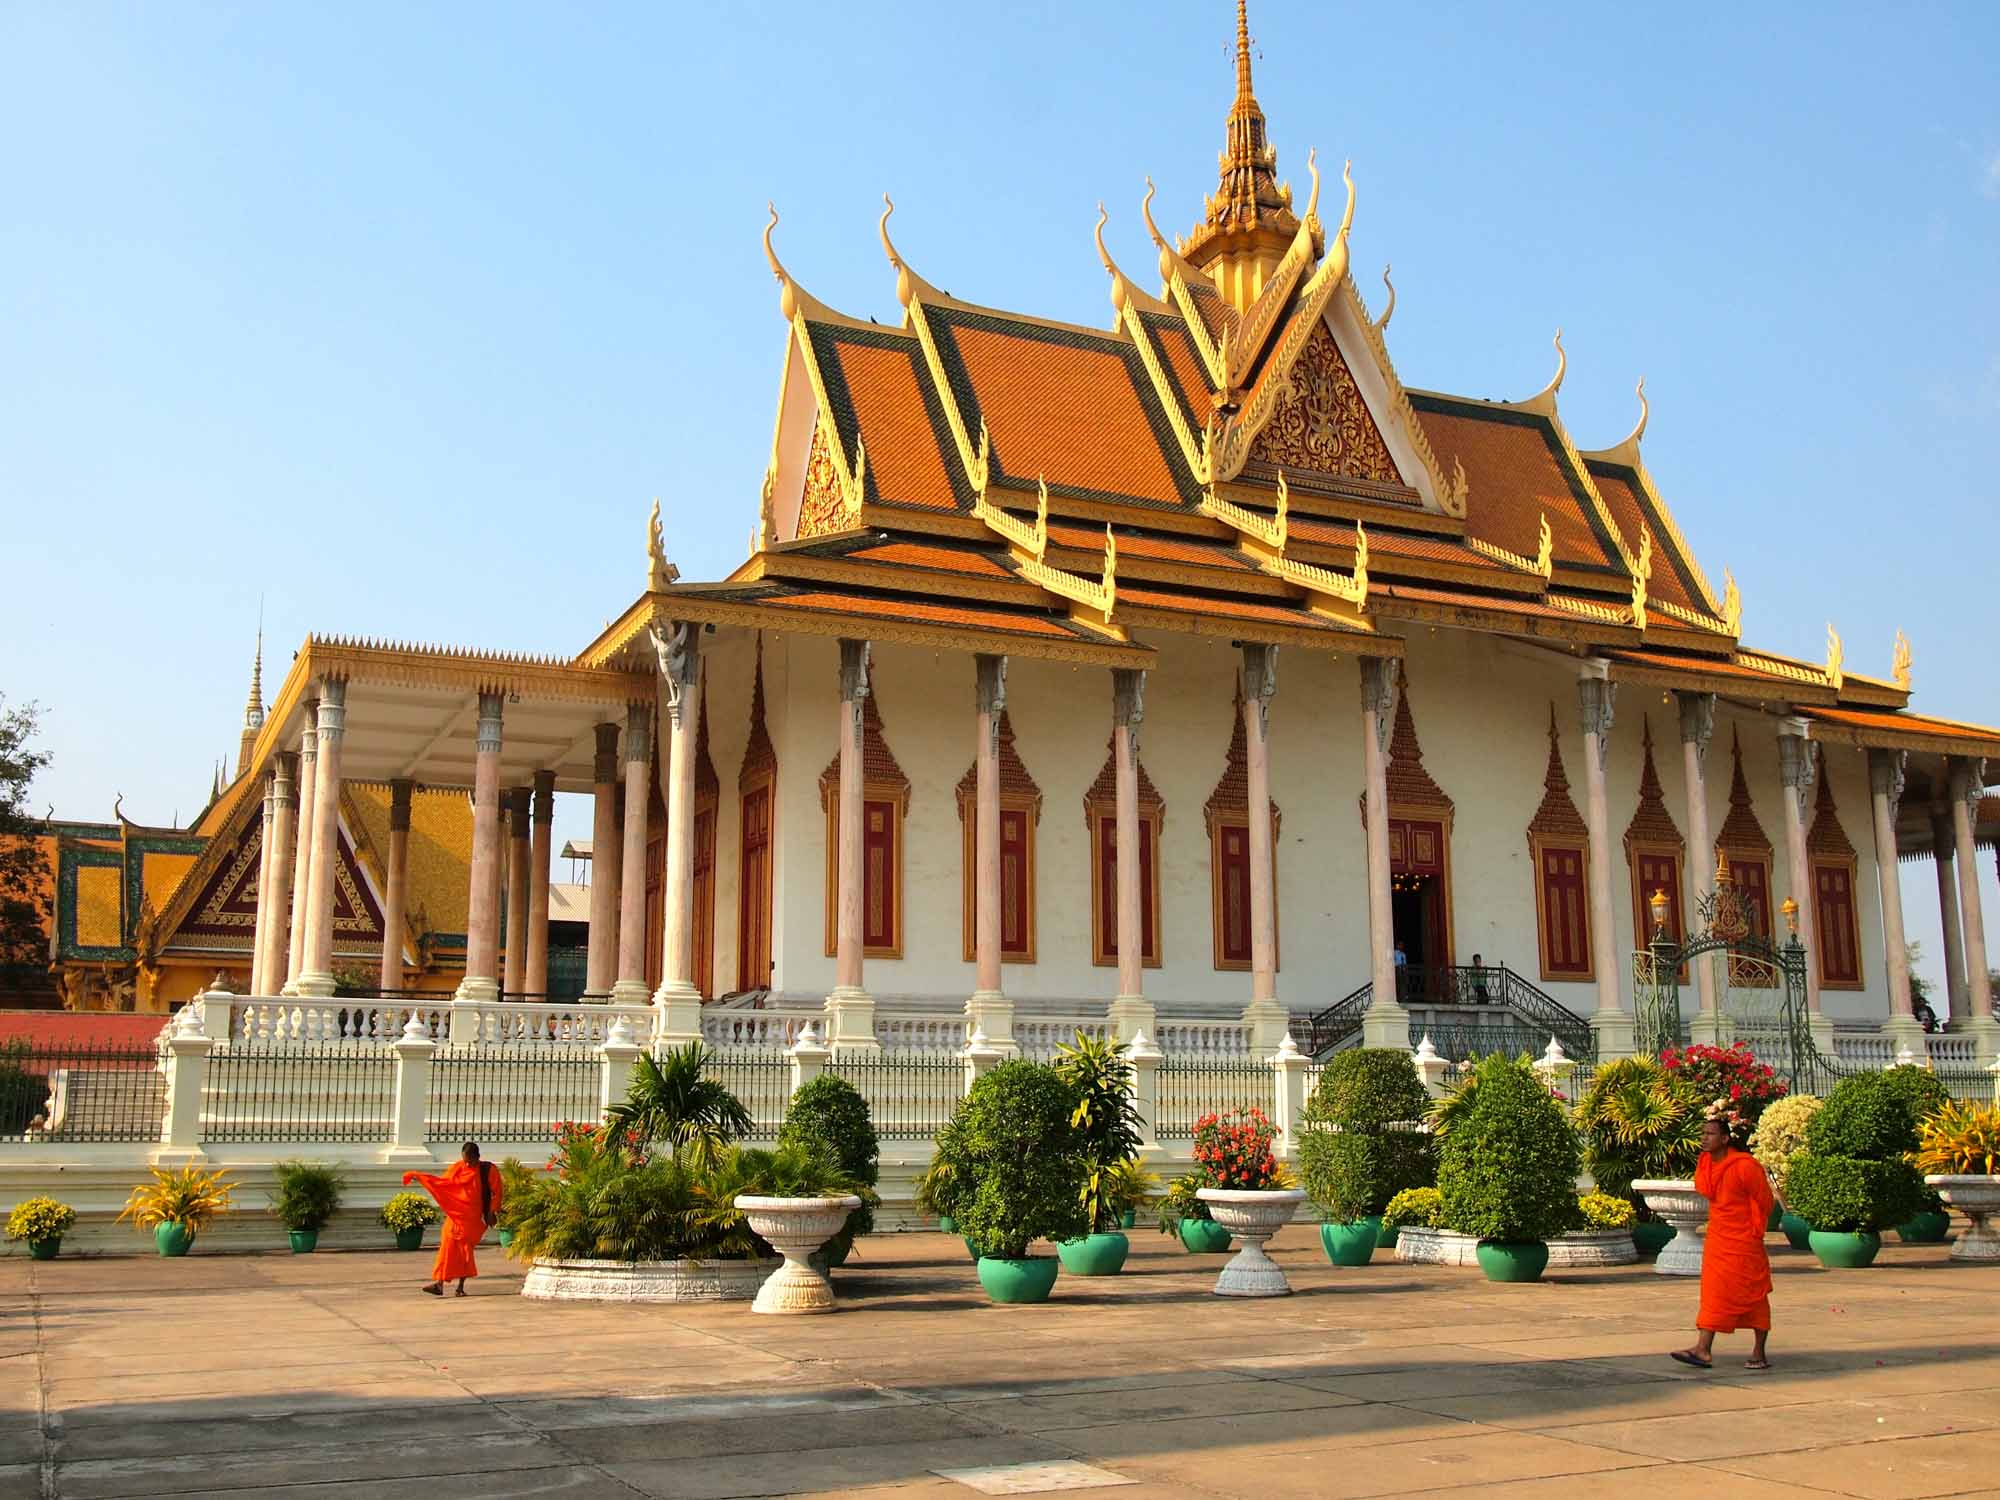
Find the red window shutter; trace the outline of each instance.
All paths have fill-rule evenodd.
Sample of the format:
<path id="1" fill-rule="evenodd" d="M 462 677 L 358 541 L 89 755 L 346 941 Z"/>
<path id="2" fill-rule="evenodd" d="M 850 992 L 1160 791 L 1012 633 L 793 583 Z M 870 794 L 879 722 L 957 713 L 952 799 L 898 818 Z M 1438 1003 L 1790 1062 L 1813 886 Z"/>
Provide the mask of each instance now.
<path id="1" fill-rule="evenodd" d="M 1032 895 L 1029 885 L 1028 839 L 1028 813 L 1018 809 L 1002 809 L 1000 819 L 1001 907 L 1001 945 L 1003 957 L 1027 958 L 1030 950 L 1028 917 Z"/>
<path id="2" fill-rule="evenodd" d="M 1822 982 L 1855 985 L 1861 982 L 1858 936 L 1851 875 L 1846 868 L 1822 865 L 1815 868 L 1815 924 Z"/>
<path id="3" fill-rule="evenodd" d="M 898 946 L 896 922 L 899 870 L 895 803 L 885 800 L 864 802 L 863 829 L 863 941 L 866 948 L 892 949 Z"/>
<path id="4" fill-rule="evenodd" d="M 1554 974 L 1587 974 L 1590 968 L 1587 900 L 1584 877 L 1584 860 L 1581 851 L 1573 848 L 1544 847 L 1541 860 L 1542 908 L 1547 972 Z"/>
<path id="5" fill-rule="evenodd" d="M 1246 965 L 1251 959 L 1249 876 L 1250 872 L 1247 826 L 1226 825 L 1218 829 L 1219 856 L 1217 874 L 1219 890 L 1221 962 Z"/>
<path id="6" fill-rule="evenodd" d="M 739 949 L 737 986 L 745 989 L 767 987 L 770 980 L 770 912 L 768 903 L 770 843 L 770 787 L 760 785 L 743 799 L 739 880 Z"/>

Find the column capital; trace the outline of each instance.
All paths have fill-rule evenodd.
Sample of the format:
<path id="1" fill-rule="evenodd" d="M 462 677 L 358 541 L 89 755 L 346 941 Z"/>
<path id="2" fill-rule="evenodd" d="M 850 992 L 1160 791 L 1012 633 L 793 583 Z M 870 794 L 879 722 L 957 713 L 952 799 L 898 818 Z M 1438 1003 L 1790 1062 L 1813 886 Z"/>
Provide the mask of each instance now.
<path id="1" fill-rule="evenodd" d="M 337 741 L 344 731 L 346 681 L 342 678 L 330 676 L 321 679 L 321 694 L 316 715 L 319 738 L 322 746 L 328 746 Z"/>
<path id="2" fill-rule="evenodd" d="M 534 772 L 532 791 L 534 799 L 533 821 L 538 824 L 552 824 L 554 812 L 553 804 L 555 772 L 549 768 Z"/>
<path id="3" fill-rule="evenodd" d="M 389 827 L 391 832 L 407 832 L 411 825 L 411 807 L 414 784 L 410 779 L 395 779 L 390 782 L 391 798 Z"/>
<path id="4" fill-rule="evenodd" d="M 976 679 L 976 706 L 978 712 L 996 717 L 1005 709 L 1008 658 L 1004 655 L 977 653 L 975 657 Z"/>
<path id="5" fill-rule="evenodd" d="M 664 625 L 654 624 L 649 629 L 660 673 L 666 688 L 669 714 L 677 727 L 693 700 L 693 690 L 697 677 L 699 650 L 702 627 L 695 622 L 676 620 Z"/>
<path id="6" fill-rule="evenodd" d="M 498 752 L 501 747 L 503 710 L 503 696 L 496 692 L 480 692 L 478 700 L 478 714 L 476 748 L 479 753 Z"/>
<path id="7" fill-rule="evenodd" d="M 1696 746 L 1698 758 L 1704 758 L 1713 733 L 1717 696 L 1713 693 L 1678 691 L 1676 694 L 1681 742 Z"/>
<path id="8" fill-rule="evenodd" d="M 1908 752 L 1900 750 L 1873 749 L 1868 752 L 1871 792 L 1887 797 L 1892 821 L 1900 802 L 1905 785 Z"/>
<path id="9" fill-rule="evenodd" d="M 651 750 L 652 708 L 648 705 L 635 702 L 627 704 L 627 720 L 624 735 L 623 759 L 627 763 L 650 760 Z"/>
<path id="10" fill-rule="evenodd" d="M 1144 695 L 1146 674 L 1143 669 L 1113 668 L 1112 675 L 1114 726 L 1125 728 L 1133 757 L 1138 755 L 1141 726 L 1144 718 Z"/>
<path id="11" fill-rule="evenodd" d="M 1948 760 L 1950 797 L 1953 801 L 1964 803 L 1968 818 L 1976 824 L 1979 805 L 1984 798 L 1985 758 L 1954 757 Z"/>
<path id="12" fill-rule="evenodd" d="M 1802 720 L 1790 718 L 1779 721 L 1778 742 L 1781 784 L 1795 796 L 1802 818 L 1809 810 L 1817 775 L 1817 761 L 1813 745 L 1807 736 L 1809 726 Z"/>
<path id="13" fill-rule="evenodd" d="M 1246 643 L 1242 646 L 1243 658 L 1243 689 L 1246 702 L 1256 705 L 1260 730 L 1267 736 L 1270 700 L 1275 696 L 1278 648 L 1275 644 L 1259 643 Z"/>
<path id="14" fill-rule="evenodd" d="M 505 808 L 509 819 L 509 837 L 520 841 L 528 837 L 528 823 L 530 808 L 530 789 L 525 786 L 516 786 L 507 789 L 504 795 Z"/>
<path id="15" fill-rule="evenodd" d="M 304 721 L 301 731 L 300 752 L 302 758 L 317 760 L 317 732 L 319 699 L 315 697 L 303 700 L 302 705 Z"/>
<path id="16" fill-rule="evenodd" d="M 1585 736 L 1595 736 L 1598 767 L 1601 774 L 1608 762 L 1608 739 L 1615 720 L 1615 702 L 1618 684 L 1601 675 L 1587 675 L 1579 677 L 1578 684 L 1581 729 Z"/>
<path id="17" fill-rule="evenodd" d="M 841 702 L 858 706 L 869 694 L 872 663 L 872 643 L 868 641 L 843 638 L 839 641 L 839 689 Z"/>
<path id="18" fill-rule="evenodd" d="M 594 781 L 599 785 L 615 784 L 618 779 L 618 762 L 619 726 L 613 722 L 601 722 L 595 726 L 596 747 L 593 768 Z"/>
<path id="19" fill-rule="evenodd" d="M 1379 752 L 1386 754 L 1391 737 L 1400 680 L 1401 663 L 1398 659 L 1386 657 L 1364 657 L 1359 662 L 1361 704 L 1363 711 L 1375 716 L 1375 735 Z"/>
<path id="20" fill-rule="evenodd" d="M 272 772 L 273 794 L 276 805 L 280 807 L 295 807 L 297 802 L 297 781 L 299 756 L 297 752 L 283 751 L 275 755 Z"/>

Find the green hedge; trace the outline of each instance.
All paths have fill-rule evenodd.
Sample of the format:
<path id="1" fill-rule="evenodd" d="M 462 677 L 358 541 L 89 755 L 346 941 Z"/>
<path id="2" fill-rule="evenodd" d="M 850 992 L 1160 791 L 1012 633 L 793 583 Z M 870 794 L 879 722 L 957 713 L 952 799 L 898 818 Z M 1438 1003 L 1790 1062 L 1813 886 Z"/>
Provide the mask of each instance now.
<path id="1" fill-rule="evenodd" d="M 1493 1055 L 1480 1062 L 1468 1109 L 1454 1124 L 1442 1147 L 1438 1178 L 1445 1227 L 1483 1239 L 1514 1242 L 1544 1240 L 1566 1231 L 1576 1221 L 1580 1155 L 1576 1136 L 1565 1113 L 1527 1062 Z"/>
<path id="2" fill-rule="evenodd" d="M 1900 1161 L 1876 1161 L 1845 1156 L 1808 1154 L 1794 1158 L 1787 1175 L 1787 1206 L 1815 1229 L 1844 1232 L 1879 1230 L 1905 1222 L 1921 1209 L 1925 1187 L 1915 1169 Z"/>

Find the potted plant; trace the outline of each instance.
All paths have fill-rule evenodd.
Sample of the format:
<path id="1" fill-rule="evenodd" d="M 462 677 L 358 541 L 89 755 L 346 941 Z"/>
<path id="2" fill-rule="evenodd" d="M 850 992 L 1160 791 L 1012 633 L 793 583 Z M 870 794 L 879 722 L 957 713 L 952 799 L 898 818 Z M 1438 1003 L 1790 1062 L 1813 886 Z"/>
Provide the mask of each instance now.
<path id="1" fill-rule="evenodd" d="M 379 1222 L 393 1233 L 396 1249 L 400 1251 L 419 1251 L 422 1247 L 425 1226 L 439 1222 L 441 1215 L 429 1196 L 412 1192 L 401 1192 L 389 1197 L 379 1212 Z"/>
<path id="2" fill-rule="evenodd" d="M 1793 1209 L 1811 1225 L 1809 1245 L 1825 1267 L 1849 1269 L 1868 1266 L 1879 1251 L 1881 1230 L 1905 1221 L 1922 1208 L 1926 1187 L 1908 1158 L 1918 1150 L 1917 1113 L 1928 1101 L 1949 1099 L 1931 1076 L 1911 1067 L 1858 1074 L 1840 1081 L 1808 1124 L 1806 1149 L 1790 1161 L 1786 1186 Z"/>
<path id="3" fill-rule="evenodd" d="M 913 1206 L 919 1214 L 936 1219 L 940 1232 L 950 1235 L 958 1234 L 957 1222 L 944 1205 L 950 1196 L 953 1183 L 953 1169 L 951 1160 L 935 1155 L 929 1166 L 913 1180 Z M 978 1250 L 967 1236 L 963 1241 L 974 1264 L 980 1259 Z M 936 1139 L 940 1144 L 952 1126 L 947 1122 Z"/>
<path id="4" fill-rule="evenodd" d="M 286 1227 L 292 1253 L 309 1253 L 315 1249 L 318 1235 L 338 1209 L 345 1182 L 336 1168 L 329 1164 L 298 1161 L 283 1161 L 275 1164 L 276 1189 L 270 1196 L 271 1211 Z"/>
<path id="5" fill-rule="evenodd" d="M 507 1157 L 499 1165 L 502 1187 L 502 1202 L 496 1217 L 496 1239 L 503 1251 L 512 1244 L 515 1230 L 515 1217 L 518 1213 L 523 1193 L 537 1178 L 538 1174 L 517 1158 Z"/>
<path id="6" fill-rule="evenodd" d="M 842 1226 L 820 1248 L 821 1263 L 828 1268 L 845 1264 L 857 1237 L 874 1229 L 873 1206 L 878 1200 L 874 1191 L 879 1179 L 879 1144 L 867 1101 L 847 1079 L 823 1072 L 801 1086 L 792 1098 L 778 1136 L 778 1147 L 822 1145 L 831 1151 L 834 1162 L 852 1184 L 859 1201 L 845 1217 Z"/>
<path id="7" fill-rule="evenodd" d="M 785 1263 L 759 1287 L 751 1310 L 771 1314 L 800 1314 L 836 1311 L 833 1290 L 823 1271 L 811 1262 L 823 1248 L 842 1235 L 848 1216 L 864 1207 L 863 1198 L 851 1189 L 863 1186 L 850 1176 L 829 1140 L 793 1138 L 769 1153 L 740 1152 L 737 1159 L 750 1177 L 753 1191 L 736 1193 L 728 1200 L 743 1213 L 751 1233 L 776 1248 Z"/>
<path id="8" fill-rule="evenodd" d="M 1647 1055 L 1619 1059 L 1601 1067 L 1575 1109 L 1575 1125 L 1583 1140 L 1584 1164 L 1600 1190 L 1644 1203 L 1633 1236 L 1641 1253 L 1659 1256 L 1655 1269 L 1664 1274 L 1700 1274 L 1699 1226 L 1707 1219 L 1707 1202 L 1694 1190 L 1692 1176 L 1699 1154 L 1702 1100 L 1690 1082 Z"/>
<path id="9" fill-rule="evenodd" d="M 1474 1242 L 1443 1228 L 1442 1195 L 1432 1186 L 1404 1190 L 1391 1199 L 1383 1214 L 1384 1232 L 1394 1232 L 1396 1254 L 1399 1259 L 1416 1264 L 1460 1264 L 1474 1262 Z"/>
<path id="10" fill-rule="evenodd" d="M 1750 1150 L 1768 1174 L 1782 1207 L 1780 1228 L 1794 1249 L 1808 1250 L 1810 1225 L 1790 1207 L 1787 1185 L 1790 1165 L 1805 1149 L 1807 1127 L 1824 1102 L 1811 1094 L 1793 1094 L 1768 1104 L 1750 1137 Z"/>
<path id="11" fill-rule="evenodd" d="M 1572 1226 L 1550 1242 L 1550 1266 L 1565 1269 L 1587 1266 L 1632 1264 L 1639 1258 L 1631 1231 L 1637 1220 L 1637 1207 L 1627 1199 L 1597 1190 L 1578 1196 Z"/>
<path id="12" fill-rule="evenodd" d="M 1305 1195 L 1273 1153 L 1277 1131 L 1262 1110 L 1254 1109 L 1204 1115 L 1194 1123 L 1193 1156 L 1209 1183 L 1195 1191 L 1216 1222 L 1229 1232 L 1238 1252 L 1225 1264 L 1213 1289 L 1215 1295 L 1238 1297 L 1286 1296 L 1292 1291 L 1282 1271 L 1263 1249 L 1265 1242 L 1292 1219 Z"/>
<path id="13" fill-rule="evenodd" d="M 1925 1185 L 1968 1217 L 1970 1228 L 1953 1246 L 1951 1259 L 2000 1262 L 2000 1238 L 1989 1219 L 2000 1210 L 2000 1108 L 1949 1102 L 1925 1118 L 1918 1126 L 1918 1148 L 1911 1161 L 1914 1167 L 1925 1174 Z"/>
<path id="14" fill-rule="evenodd" d="M 1441 1146 L 1438 1179 L 1444 1226 L 1478 1239 L 1477 1258 L 1489 1281 L 1531 1281 L 1539 1278 L 1548 1262 L 1547 1240 L 1570 1226 L 1576 1213 L 1576 1182 L 1581 1163 L 1577 1137 L 1564 1111 L 1525 1060 L 1517 1061 L 1495 1054 L 1479 1063 L 1469 1109 L 1451 1126 Z"/>
<path id="15" fill-rule="evenodd" d="M 134 1188 L 118 1219 L 131 1218 L 141 1233 L 151 1231 L 159 1255 L 170 1257 L 184 1256 L 201 1230 L 232 1208 L 234 1187 L 225 1170 L 203 1171 L 192 1166 L 175 1169 L 150 1168 L 152 1180 Z"/>
<path id="16" fill-rule="evenodd" d="M 1161 1232 L 1178 1238 L 1188 1253 L 1209 1254 L 1225 1252 L 1229 1247 L 1230 1233 L 1214 1220 L 1206 1203 L 1199 1198 L 1199 1190 L 1208 1184 L 1205 1174 L 1197 1171 L 1183 1175 L 1173 1180 L 1160 1200 L 1158 1226 Z"/>
<path id="17" fill-rule="evenodd" d="M 1060 1046 L 1053 1067 L 1077 1096 L 1072 1118 L 1089 1169 L 1080 1193 L 1089 1231 L 1083 1237 L 1057 1242 L 1062 1268 L 1081 1276 L 1114 1275 L 1120 1270 L 1130 1250 L 1120 1221 L 1132 1201 L 1130 1170 L 1143 1143 L 1142 1123 L 1133 1099 L 1126 1044 L 1107 1037 L 1093 1037 L 1079 1030 L 1073 1042 Z"/>
<path id="18" fill-rule="evenodd" d="M 1919 1149 L 1913 1135 L 1925 1120 L 1952 1102 L 1942 1082 L 1927 1068 L 1904 1065 L 1884 1070 L 1881 1086 L 1901 1103 L 1912 1122 L 1913 1138 L 1906 1158 Z M 1899 1239 L 1906 1243 L 1935 1244 L 1946 1242 L 1950 1225 L 1949 1213 L 1943 1200 L 1935 1191 L 1927 1187 L 1921 1189 L 1918 1207 L 1909 1217 L 1894 1226 Z"/>
<path id="19" fill-rule="evenodd" d="M 1085 1140 L 1074 1119 L 1079 1101 L 1075 1089 L 1050 1066 L 1010 1059 L 977 1079 L 937 1141 L 936 1158 L 947 1167 L 937 1202 L 979 1251 L 978 1272 L 982 1285 L 995 1302 L 1040 1302 L 1049 1296 L 1061 1264 L 1055 1256 L 1030 1256 L 1029 1245 L 1039 1237 L 1059 1241 L 1080 1238 L 1091 1228 L 1084 1197 L 1090 1167 Z"/>
<path id="20" fill-rule="evenodd" d="M 608 1136 L 630 1135 L 646 1145 L 661 1144 L 698 1172 L 714 1165 L 728 1146 L 751 1132 L 754 1124 L 749 1112 L 723 1083 L 705 1075 L 706 1048 L 698 1041 L 668 1051 L 657 1059 L 643 1050 L 636 1059 L 626 1098 L 607 1110 L 603 1129 Z"/>
<path id="21" fill-rule="evenodd" d="M 73 1208 L 48 1196 L 37 1196 L 21 1201 L 10 1210 L 6 1227 L 6 1236 L 11 1241 L 26 1242 L 32 1260 L 51 1261 L 58 1255 L 63 1235 L 75 1224 L 76 1215 Z"/>
<path id="22" fill-rule="evenodd" d="M 1389 1202 L 1404 1190 L 1431 1185 L 1435 1177 L 1432 1141 L 1420 1126 L 1431 1103 L 1408 1052 L 1402 1049 L 1357 1048 L 1337 1053 L 1325 1067 L 1303 1113 L 1299 1150 L 1301 1183 L 1324 1217 L 1320 1232 L 1323 1249 L 1333 1265 L 1366 1265 L 1377 1246 L 1383 1230 L 1382 1216 Z"/>

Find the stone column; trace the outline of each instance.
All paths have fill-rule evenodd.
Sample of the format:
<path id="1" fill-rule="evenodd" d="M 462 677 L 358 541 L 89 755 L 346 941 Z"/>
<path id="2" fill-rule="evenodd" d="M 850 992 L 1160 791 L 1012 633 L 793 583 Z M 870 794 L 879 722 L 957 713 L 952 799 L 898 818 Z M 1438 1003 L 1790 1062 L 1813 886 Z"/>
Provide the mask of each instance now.
<path id="1" fill-rule="evenodd" d="M 1586 817 L 1590 846 L 1589 866 L 1593 962 L 1596 975 L 1597 1007 L 1589 1022 L 1597 1039 L 1600 1059 L 1608 1060 L 1632 1054 L 1636 1044 L 1635 1015 L 1623 1006 L 1614 922 L 1608 803 L 1606 780 L 1609 734 L 1613 725 L 1616 685 L 1608 680 L 1602 662 L 1589 663 L 1578 683 L 1586 776 Z"/>
<path id="2" fill-rule="evenodd" d="M 1277 960 L 1274 857 L 1269 786 L 1269 710 L 1276 689 L 1277 646 L 1247 643 L 1243 648 L 1243 713 L 1245 725 L 1252 994 L 1241 1016 L 1249 1031 L 1249 1045 L 1254 1056 L 1269 1056 L 1288 1036 L 1287 1015 L 1276 994 Z"/>
<path id="3" fill-rule="evenodd" d="M 1140 732 L 1144 714 L 1145 672 L 1137 669 L 1113 669 L 1113 750 L 1115 790 L 1117 993 L 1108 1010 L 1108 1017 L 1120 1038 L 1156 1030 L 1154 1007 L 1144 998 L 1144 915 L 1138 799 L 1138 764 Z"/>
<path id="4" fill-rule="evenodd" d="M 1360 666 L 1365 782 L 1365 839 L 1371 967 L 1371 1000 L 1363 1019 L 1364 1046 L 1407 1048 L 1409 1021 L 1397 995 L 1386 779 L 1386 759 L 1394 718 L 1401 663 L 1394 658 L 1362 658 Z"/>
<path id="5" fill-rule="evenodd" d="M 264 776 L 255 913 L 248 993 L 253 996 L 265 994 L 265 970 L 271 927 L 277 902 L 274 890 L 273 825 L 275 818 L 275 769 Z"/>
<path id="6" fill-rule="evenodd" d="M 281 752 L 275 756 L 272 776 L 273 814 L 270 828 L 271 848 L 270 879 L 273 887 L 269 900 L 270 923 L 264 937 L 262 994 L 276 994 L 287 978 L 290 927 L 288 878 L 294 867 L 294 847 L 298 814 L 297 781 L 299 756 L 296 752 Z"/>
<path id="7" fill-rule="evenodd" d="M 1693 914 L 1712 899 L 1715 887 L 1714 858 L 1705 775 L 1705 756 L 1713 731 L 1716 694 L 1681 692 L 1676 695 L 1686 783 L 1689 851 L 1687 874 L 1695 907 L 1687 912 L 1683 927 L 1691 927 Z M 1718 993 L 1713 955 L 1705 955 L 1691 963 L 1698 1001 L 1697 1026 L 1719 1036 Z"/>
<path id="8" fill-rule="evenodd" d="M 503 992 L 523 996 L 529 993 L 525 978 L 528 929 L 530 788 L 518 785 L 507 790 L 508 856 Z"/>
<path id="9" fill-rule="evenodd" d="M 1011 1052 L 1018 1051 L 1013 1035 L 1014 1007 L 1003 992 L 1002 961 L 1002 886 L 1000 836 L 999 729 L 1004 706 L 1007 659 L 1004 655 L 980 654 L 975 656 L 976 751 L 976 797 L 974 813 L 974 916 L 976 973 L 975 988 L 965 1008 L 969 1031 L 980 1029 L 993 1044 Z"/>
<path id="10" fill-rule="evenodd" d="M 829 1046 L 837 1053 L 846 1050 L 880 1050 L 874 1035 L 874 1002 L 863 986 L 864 972 L 863 902 L 864 706 L 870 687 L 871 647 L 867 641 L 844 639 L 840 643 L 840 700 L 839 795 L 837 822 L 836 985 L 826 1001 Z"/>
<path id="11" fill-rule="evenodd" d="M 1778 724 L 1778 780 L 1784 784 L 1784 856 L 1792 884 L 1792 900 L 1798 903 L 1798 941 L 1806 953 L 1806 1026 L 1812 1030 L 1812 1044 L 1826 1056 L 1834 1056 L 1834 1023 L 1820 1012 L 1820 918 L 1812 876 L 1812 863 L 1806 849 L 1806 812 L 1812 808 L 1812 789 L 1821 771 L 1807 732 L 1811 725 L 1801 718 L 1789 718 Z M 1772 942 L 1782 942 L 1782 935 L 1772 931 Z"/>
<path id="12" fill-rule="evenodd" d="M 498 914 L 494 876 L 500 855 L 499 784 L 502 737 L 503 699 L 500 693 L 480 693 L 473 794 L 473 846 L 470 873 L 465 972 L 455 998 L 468 1001 L 489 1001 L 499 998 Z M 471 1030 L 454 1017 L 453 1040 L 461 1040 Z"/>
<path id="13" fill-rule="evenodd" d="M 318 719 L 318 762 L 315 784 L 310 877 L 303 973 L 298 978 L 297 991 L 301 996 L 331 997 L 336 987 L 332 971 L 333 913 L 337 879 L 337 846 L 344 709 L 345 679 L 329 677 L 322 679 Z"/>
<path id="14" fill-rule="evenodd" d="M 305 914 L 308 905 L 317 768 L 317 698 L 303 703 L 305 721 L 297 764 L 298 818 L 295 839 L 286 962 L 281 991 L 283 995 L 297 995 L 296 983 L 304 968 Z"/>
<path id="15" fill-rule="evenodd" d="M 1878 883 L 1890 994 L 1890 1014 L 1883 1028 L 1884 1033 L 1919 1057 L 1927 1055 L 1921 1025 L 1914 1018 L 1909 975 L 1906 934 L 1900 889 L 1895 824 L 1898 806 L 1904 788 L 1907 752 L 1875 749 L 1868 752 Z"/>
<path id="16" fill-rule="evenodd" d="M 700 1039 L 702 996 L 693 981 L 694 948 L 694 860 L 696 748 L 700 725 L 699 656 L 701 625 L 679 620 L 653 632 L 667 702 L 668 806 L 665 858 L 664 958 L 661 985 L 655 994 L 656 1030 L 662 1041 L 675 1046 Z"/>
<path id="17" fill-rule="evenodd" d="M 389 841 L 383 915 L 384 933 L 379 984 L 386 995 L 404 987 L 403 945 L 407 898 L 407 854 L 414 784 L 405 778 L 390 782 Z"/>
<path id="18" fill-rule="evenodd" d="M 1974 845 L 1975 819 L 1983 793 L 1985 761 L 1954 758 L 1949 763 L 1951 804 L 1962 933 L 1965 947 L 1968 1004 L 1964 1018 L 1954 1015 L 1954 1028 L 1972 1032 L 1978 1039 L 1980 1059 L 2000 1054 L 2000 1020 L 1996 1020 Z"/>
<path id="19" fill-rule="evenodd" d="M 533 780 L 532 849 L 530 858 L 524 986 L 528 992 L 548 997 L 549 898 L 555 771 L 543 769 L 536 772 Z"/>
<path id="20" fill-rule="evenodd" d="M 645 976 L 646 963 L 645 864 L 650 795 L 652 711 L 648 705 L 629 703 L 624 740 L 624 796 L 617 979 L 610 993 L 615 1003 L 641 1005 L 651 999 Z"/>
<path id="21" fill-rule="evenodd" d="M 427 1115 L 433 1059 L 436 1049 L 422 1012 L 413 1009 L 391 1045 L 396 1058 L 394 1077 L 395 1114 L 391 1142 L 379 1158 L 386 1163 L 423 1164 L 435 1161 L 427 1143 Z M 396 1007 L 384 1007 L 384 1016 L 396 1014 Z"/>
<path id="22" fill-rule="evenodd" d="M 618 944 L 620 833 L 618 802 L 618 725 L 606 722 L 595 726 L 594 791 L 590 900 L 586 966 L 586 991 L 595 998 L 607 996 L 615 979 Z"/>
<path id="23" fill-rule="evenodd" d="M 1952 815 L 1948 804 L 1940 804 L 1932 810 L 1934 862 L 1938 887 L 1946 980 L 1947 1011 L 1939 1019 L 1947 1024 L 1969 1014 L 1967 996 L 1968 966 L 1961 926 L 1961 914 L 1955 872 L 1955 840 Z"/>

